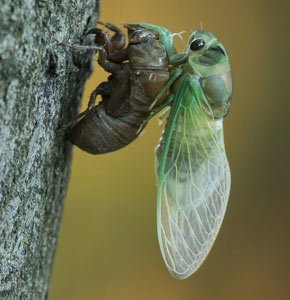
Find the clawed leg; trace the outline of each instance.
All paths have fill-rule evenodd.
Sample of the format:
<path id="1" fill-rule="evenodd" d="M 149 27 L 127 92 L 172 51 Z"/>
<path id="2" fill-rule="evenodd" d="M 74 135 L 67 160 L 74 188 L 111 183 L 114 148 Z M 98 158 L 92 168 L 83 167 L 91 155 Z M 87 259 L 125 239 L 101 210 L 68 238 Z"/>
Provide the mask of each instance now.
<path id="1" fill-rule="evenodd" d="M 124 32 L 118 28 L 118 27 L 113 24 L 109 23 L 104 23 L 99 21 L 98 24 L 100 24 L 114 32 L 114 35 L 110 38 L 112 49 L 116 51 L 119 51 L 125 47 L 125 42 L 126 40 Z"/>
<path id="2" fill-rule="evenodd" d="M 109 34 L 105 31 L 99 28 L 93 28 L 89 30 L 85 35 L 89 35 L 91 34 L 95 35 L 94 40 L 95 44 L 98 45 L 102 45 L 108 52 L 108 46 L 110 43 L 110 38 Z"/>
<path id="3" fill-rule="evenodd" d="M 104 96 L 104 95 L 108 96 L 110 92 L 110 90 L 108 82 L 103 82 L 91 93 L 88 105 L 86 110 L 79 114 L 75 117 L 68 123 L 62 126 L 62 128 L 66 128 L 71 126 L 78 122 L 78 121 L 89 113 L 95 106 L 96 99 L 98 95 L 100 95 Z"/>
<path id="4" fill-rule="evenodd" d="M 113 73 L 119 70 L 121 67 L 119 64 L 110 62 L 111 61 L 107 61 L 107 52 L 103 46 L 91 45 L 86 45 L 88 46 L 75 44 L 64 43 L 65 42 L 59 44 L 59 45 L 71 48 L 72 49 L 79 51 L 83 51 L 92 50 L 99 51 L 99 55 L 98 60 L 99 65 L 104 68 L 104 70 L 110 73 Z"/>
<path id="5" fill-rule="evenodd" d="M 63 42 L 61 43 L 60 43 L 57 45 L 68 47 L 75 50 L 80 51 L 86 51 L 91 50 L 100 51 L 104 50 L 104 48 L 103 46 L 93 45 L 85 45 L 71 44 Z"/>
<path id="6" fill-rule="evenodd" d="M 94 28 L 88 31 L 86 34 L 94 34 L 95 36 L 95 41 L 96 45 L 103 45 L 106 51 L 107 57 L 108 60 L 112 62 L 118 63 L 122 62 L 127 59 L 127 52 L 125 48 L 124 50 L 125 45 L 125 41 L 126 41 L 124 32 L 121 30 L 116 26 L 110 23 L 97 22 L 100 24 L 105 27 L 114 32 L 114 36 L 111 36 L 105 31 L 99 28 Z"/>
<path id="7" fill-rule="evenodd" d="M 95 35 L 95 45 L 83 45 L 64 43 L 66 42 L 59 43 L 59 45 L 69 47 L 75 50 L 82 51 L 93 50 L 97 51 L 101 50 L 105 48 L 108 56 L 112 52 L 119 51 L 124 48 L 125 44 L 125 34 L 116 26 L 110 23 L 97 22 L 100 24 L 116 33 L 111 37 L 109 36 L 107 32 L 98 28 L 94 28 L 90 30 L 86 33 L 86 35 L 93 34 Z"/>
<path id="8" fill-rule="evenodd" d="M 104 49 L 100 51 L 99 50 L 99 54 L 98 61 L 99 65 L 106 71 L 110 73 L 115 73 L 121 69 L 122 69 L 122 64 L 118 63 L 111 62 L 107 57 L 107 53 Z"/>
<path id="9" fill-rule="evenodd" d="M 103 82 L 91 93 L 87 109 L 86 110 L 87 113 L 90 110 L 95 106 L 96 98 L 99 95 L 105 96 L 109 96 L 110 92 L 109 82 Z"/>
<path id="10" fill-rule="evenodd" d="M 67 47 L 79 51 L 89 51 L 87 50 L 101 51 L 103 52 L 102 56 L 108 60 L 115 63 L 120 63 L 127 59 L 127 52 L 125 48 L 124 50 L 125 44 L 125 34 L 116 26 L 110 23 L 106 23 L 98 22 L 100 24 L 114 32 L 114 34 L 111 38 L 107 32 L 99 28 L 94 28 L 88 31 L 86 35 L 92 34 L 95 35 L 94 41 L 95 45 L 83 45 L 64 43 L 66 42 L 59 43 L 59 45 Z"/>

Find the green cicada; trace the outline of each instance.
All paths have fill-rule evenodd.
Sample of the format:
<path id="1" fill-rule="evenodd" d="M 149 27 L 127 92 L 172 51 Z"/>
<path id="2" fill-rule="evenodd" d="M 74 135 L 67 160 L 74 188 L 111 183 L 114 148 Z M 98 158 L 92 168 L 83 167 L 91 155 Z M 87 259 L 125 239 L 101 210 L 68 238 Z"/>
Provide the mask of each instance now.
<path id="1" fill-rule="evenodd" d="M 214 242 L 220 228 L 225 212 L 230 190 L 230 171 L 225 151 L 223 132 L 223 117 L 228 113 L 232 91 L 232 81 L 229 58 L 225 49 L 213 33 L 202 30 L 195 31 L 191 36 L 183 53 L 175 53 L 173 42 L 173 34 L 165 28 L 146 23 L 140 23 L 144 27 L 159 33 L 159 39 L 166 48 L 172 70 L 168 81 L 157 97 L 156 102 L 163 95 L 168 94 L 165 104 L 153 109 L 153 116 L 167 104 L 171 107 L 169 116 L 159 145 L 156 152 L 156 171 L 158 183 L 157 210 L 157 219 L 158 237 L 162 255 L 167 267 L 173 276 L 179 279 L 183 279 L 189 276 L 198 269 L 208 254 Z"/>

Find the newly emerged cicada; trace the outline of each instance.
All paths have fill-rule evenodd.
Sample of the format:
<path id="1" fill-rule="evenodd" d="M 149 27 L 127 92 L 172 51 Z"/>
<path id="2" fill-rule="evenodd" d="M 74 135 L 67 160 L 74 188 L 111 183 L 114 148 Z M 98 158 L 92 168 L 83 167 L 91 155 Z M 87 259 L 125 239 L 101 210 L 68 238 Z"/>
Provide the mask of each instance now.
<path id="1" fill-rule="evenodd" d="M 135 139 L 150 119 L 165 107 L 170 107 L 170 111 L 161 140 L 156 152 L 156 172 L 158 185 L 157 206 L 157 230 L 161 252 L 167 267 L 173 276 L 179 279 L 185 279 L 198 269 L 210 251 L 220 228 L 225 212 L 230 190 L 230 171 L 225 150 L 223 134 L 223 119 L 228 112 L 232 93 L 232 80 L 228 53 L 213 33 L 200 30 L 194 31 L 183 53 L 176 53 L 173 41 L 174 34 L 162 27 L 146 23 L 128 24 L 129 32 L 129 45 L 124 49 L 124 37 L 113 24 L 105 24 L 118 34 L 107 40 L 106 49 L 100 49 L 101 43 L 95 49 L 100 51 L 99 64 L 112 73 L 107 82 L 101 84 L 92 95 L 89 107 L 83 119 L 77 122 L 69 136 L 69 140 L 83 149 L 94 154 L 111 152 L 125 146 Z M 94 107 L 96 94 L 102 95 L 103 101 Z"/>
<path id="2" fill-rule="evenodd" d="M 232 81 L 229 58 L 225 49 L 213 33 L 198 30 L 192 34 L 183 53 L 176 54 L 173 45 L 173 35 L 165 28 L 145 23 L 140 24 L 145 27 L 160 33 L 160 40 L 166 47 L 170 64 L 174 66 L 168 81 L 157 97 L 169 93 L 165 102 L 172 107 L 159 145 L 156 152 L 156 172 L 158 184 L 157 207 L 157 226 L 159 242 L 163 258 L 171 274 L 178 279 L 183 279 L 189 276 L 198 269 L 208 254 L 219 231 L 225 212 L 230 190 L 230 171 L 224 145 L 223 130 L 223 117 L 228 113 L 232 92 Z"/>

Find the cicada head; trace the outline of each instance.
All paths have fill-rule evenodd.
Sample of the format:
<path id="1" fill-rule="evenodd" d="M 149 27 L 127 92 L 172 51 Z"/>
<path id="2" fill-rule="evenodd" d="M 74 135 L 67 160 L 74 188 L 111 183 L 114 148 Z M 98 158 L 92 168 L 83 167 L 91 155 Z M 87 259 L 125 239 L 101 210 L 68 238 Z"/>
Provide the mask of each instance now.
<path id="1" fill-rule="evenodd" d="M 229 58 L 224 46 L 217 38 L 214 33 L 209 32 L 199 29 L 192 34 L 190 38 L 187 46 L 185 51 L 188 55 L 188 62 L 195 72 L 204 78 L 213 74 L 211 72 L 218 73 L 230 70 Z"/>

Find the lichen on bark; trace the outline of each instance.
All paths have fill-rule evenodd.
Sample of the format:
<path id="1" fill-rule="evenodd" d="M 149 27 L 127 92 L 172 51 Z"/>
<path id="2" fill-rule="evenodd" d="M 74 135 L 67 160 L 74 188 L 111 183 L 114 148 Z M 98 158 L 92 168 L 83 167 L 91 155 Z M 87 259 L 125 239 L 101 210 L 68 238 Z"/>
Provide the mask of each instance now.
<path id="1" fill-rule="evenodd" d="M 38 0 L 2 0 L 0 7 L 0 299 L 47 299 L 49 280 L 55 251 L 65 195 L 68 182 L 71 157 L 71 146 L 64 141 L 64 132 L 57 129 L 76 114 L 85 81 L 90 71 L 92 54 L 79 56 L 59 46 L 60 42 L 84 43 L 84 32 L 96 25 L 98 13 L 98 0 L 83 1 L 79 0 L 44 1 Z"/>

